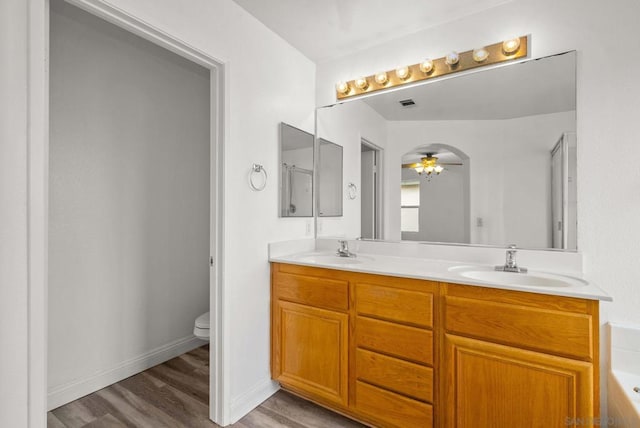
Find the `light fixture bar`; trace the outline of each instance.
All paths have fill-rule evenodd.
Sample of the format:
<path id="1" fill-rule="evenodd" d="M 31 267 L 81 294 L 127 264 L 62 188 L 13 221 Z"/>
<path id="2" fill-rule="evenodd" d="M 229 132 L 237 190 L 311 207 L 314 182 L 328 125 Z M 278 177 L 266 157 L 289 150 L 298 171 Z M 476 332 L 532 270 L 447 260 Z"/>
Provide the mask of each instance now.
<path id="1" fill-rule="evenodd" d="M 528 35 L 517 38 L 474 49 L 457 54 L 458 60 L 455 64 L 449 65 L 447 59 L 451 54 L 431 61 L 433 65 L 428 72 L 424 72 L 428 67 L 424 67 L 425 59 L 419 63 L 386 71 L 386 79 L 379 78 L 384 72 L 340 83 L 336 87 L 336 96 L 338 100 L 413 83 L 471 69 L 513 60 L 527 56 L 528 46 Z M 478 54 L 481 49 L 486 51 L 487 56 Z M 509 50 L 516 49 L 511 52 L 506 52 L 507 46 Z M 519 44 L 514 41 L 519 40 Z"/>

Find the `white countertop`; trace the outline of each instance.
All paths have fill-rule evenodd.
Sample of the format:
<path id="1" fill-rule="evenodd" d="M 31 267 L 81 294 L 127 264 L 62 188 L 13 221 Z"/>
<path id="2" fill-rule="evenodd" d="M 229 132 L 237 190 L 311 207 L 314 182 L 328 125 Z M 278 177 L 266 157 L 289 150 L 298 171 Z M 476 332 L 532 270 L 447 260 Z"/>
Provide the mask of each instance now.
<path id="1" fill-rule="evenodd" d="M 547 271 L 529 271 L 528 275 L 552 276 L 577 285 L 558 287 L 516 285 L 505 282 L 501 283 L 482 281 L 461 276 L 455 268 L 463 266 L 471 268 L 486 269 L 492 267 L 485 265 L 446 260 L 427 259 L 419 257 L 400 257 L 384 254 L 366 253 L 360 252 L 354 259 L 337 257 L 334 251 L 320 251 L 299 245 L 296 252 L 292 254 L 273 254 L 269 257 L 270 262 L 284 263 L 366 273 L 446 282 L 552 295 L 607 301 L 613 300 L 603 290 L 585 280 L 578 275 L 565 275 Z"/>

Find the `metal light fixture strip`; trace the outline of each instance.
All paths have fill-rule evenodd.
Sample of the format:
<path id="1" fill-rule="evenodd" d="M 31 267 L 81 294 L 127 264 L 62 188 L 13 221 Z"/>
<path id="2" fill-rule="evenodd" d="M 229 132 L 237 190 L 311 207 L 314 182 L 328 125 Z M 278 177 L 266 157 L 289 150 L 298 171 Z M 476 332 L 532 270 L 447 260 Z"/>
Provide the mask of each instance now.
<path id="1" fill-rule="evenodd" d="M 473 50 L 469 50 L 458 54 L 459 58 L 458 63 L 452 66 L 446 64 L 444 57 L 433 59 L 433 69 L 428 73 L 423 73 L 420 69 L 420 63 L 415 64 L 408 66 L 410 73 L 409 77 L 405 79 L 400 79 L 396 74 L 395 69 L 386 71 L 387 81 L 383 84 L 376 83 L 375 74 L 366 77 L 368 85 L 365 88 L 361 89 L 356 86 L 356 79 L 347 82 L 350 91 L 343 93 L 336 91 L 336 96 L 338 100 L 344 99 L 404 85 L 426 80 L 445 75 L 513 60 L 528 56 L 528 36 L 520 36 L 520 47 L 515 53 L 508 55 L 503 52 L 503 42 L 497 43 L 483 47 L 490 53 L 486 60 L 478 62 L 473 57 Z"/>

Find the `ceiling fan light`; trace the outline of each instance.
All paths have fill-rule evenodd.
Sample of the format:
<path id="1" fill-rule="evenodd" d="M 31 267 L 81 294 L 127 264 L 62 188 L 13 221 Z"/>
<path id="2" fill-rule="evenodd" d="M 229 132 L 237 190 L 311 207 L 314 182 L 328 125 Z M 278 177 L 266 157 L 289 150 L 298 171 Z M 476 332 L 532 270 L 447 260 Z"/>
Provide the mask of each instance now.
<path id="1" fill-rule="evenodd" d="M 442 166 L 438 165 L 436 165 L 434 169 L 437 174 L 439 174 L 445 169 Z"/>
<path id="2" fill-rule="evenodd" d="M 418 174 L 422 174 L 423 170 L 423 167 L 421 166 L 419 166 L 414 168 L 415 170 Z"/>

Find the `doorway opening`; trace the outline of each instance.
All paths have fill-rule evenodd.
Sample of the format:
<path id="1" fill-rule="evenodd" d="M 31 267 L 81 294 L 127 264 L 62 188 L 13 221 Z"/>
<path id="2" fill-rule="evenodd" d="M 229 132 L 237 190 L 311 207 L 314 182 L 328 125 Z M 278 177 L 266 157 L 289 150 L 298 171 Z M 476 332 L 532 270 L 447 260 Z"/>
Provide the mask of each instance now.
<path id="1" fill-rule="evenodd" d="M 218 422 L 224 420 L 224 392 L 221 260 L 222 256 L 222 198 L 224 69 L 222 63 L 108 5 L 87 0 L 51 1 L 49 11 L 51 27 L 46 39 L 51 46 L 52 68 L 46 75 L 50 100 L 49 157 L 48 188 L 55 192 L 50 205 L 34 206 L 50 220 L 41 242 L 45 249 L 49 235 L 48 293 L 57 305 L 45 330 L 49 344 L 48 372 L 41 387 L 49 394 L 49 409 L 162 362 L 198 344 L 191 334 L 196 316 L 210 310 L 209 418 Z M 85 343 L 87 348 L 104 343 L 112 344 L 84 359 L 77 353 L 64 351 Z M 180 268 L 173 273 L 165 267 L 180 257 Z M 66 303 L 75 301 L 74 310 L 66 312 Z M 95 42 L 101 51 L 88 46 L 88 42 Z M 193 291 L 198 299 L 183 298 Z M 76 289 L 63 287 L 73 281 Z"/>

